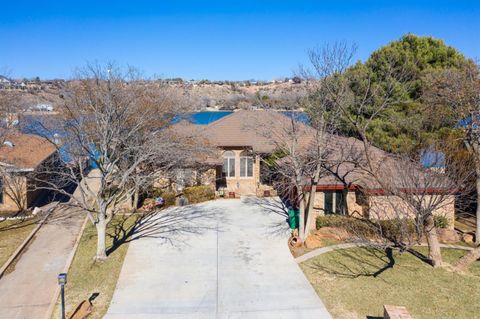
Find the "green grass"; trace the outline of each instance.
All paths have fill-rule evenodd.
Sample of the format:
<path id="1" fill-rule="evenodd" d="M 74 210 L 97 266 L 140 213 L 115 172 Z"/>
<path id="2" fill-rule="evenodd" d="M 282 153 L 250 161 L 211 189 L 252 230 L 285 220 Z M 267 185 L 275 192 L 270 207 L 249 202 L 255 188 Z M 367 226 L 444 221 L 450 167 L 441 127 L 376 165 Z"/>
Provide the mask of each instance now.
<path id="1" fill-rule="evenodd" d="M 93 311 L 89 318 L 102 318 L 108 309 L 123 263 L 128 247 L 128 243 L 121 244 L 112 252 L 108 256 L 107 260 L 100 262 L 95 262 L 93 258 L 96 252 L 96 242 L 97 238 L 94 226 L 89 221 L 82 236 L 71 266 L 68 272 L 68 281 L 65 288 L 66 292 L 65 298 L 67 315 L 72 313 L 77 306 L 84 300 L 88 300 L 93 293 L 99 293 L 93 302 Z M 114 234 L 121 238 L 132 229 L 136 219 L 135 215 L 128 217 L 119 215 L 114 217 L 107 229 L 107 233 L 112 236 L 107 236 L 107 250 L 112 247 Z M 53 318 L 60 318 L 59 302 L 58 300 L 54 313 Z"/>
<path id="2" fill-rule="evenodd" d="M 480 318 L 480 303 L 477 298 L 480 294 L 480 262 L 476 261 L 467 274 L 458 274 L 442 269 L 434 269 L 408 253 L 393 252 L 394 267 L 389 267 L 390 260 L 384 251 L 367 248 L 352 248 L 324 254 L 304 262 L 300 266 L 334 318 L 345 319 L 353 318 L 382 317 L 384 304 L 406 306 L 409 311 L 415 319 L 440 318 Z M 445 249 L 441 251 L 446 261 L 453 261 L 464 255 L 465 251 Z M 426 253 L 426 248 L 422 247 L 417 249 L 420 253 Z"/>
<path id="3" fill-rule="evenodd" d="M 0 267 L 4 265 L 4 264 L 13 253 L 26 238 L 37 225 L 37 218 L 32 218 L 24 221 L 20 220 L 0 221 Z"/>

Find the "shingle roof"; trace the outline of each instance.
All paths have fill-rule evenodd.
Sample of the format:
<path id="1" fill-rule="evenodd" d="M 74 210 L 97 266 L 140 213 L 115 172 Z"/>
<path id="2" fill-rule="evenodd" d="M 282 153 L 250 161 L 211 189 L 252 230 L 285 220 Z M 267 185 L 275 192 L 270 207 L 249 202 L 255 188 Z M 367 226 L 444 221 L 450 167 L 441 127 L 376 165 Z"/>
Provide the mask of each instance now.
<path id="1" fill-rule="evenodd" d="M 288 131 L 283 129 L 291 126 L 291 118 L 288 117 L 276 111 L 264 110 L 241 110 L 233 113 L 207 125 L 197 125 L 181 122 L 172 126 L 172 131 L 183 136 L 202 138 L 202 137 L 209 141 L 212 145 L 219 147 L 251 147 L 255 152 L 262 153 L 271 153 L 285 137 L 286 131 Z M 309 127 L 299 122 L 298 125 L 302 135 L 308 136 Z"/>
<path id="2" fill-rule="evenodd" d="M 9 132 L 2 135 L 0 147 L 0 162 L 13 166 L 18 169 L 34 169 L 54 153 L 57 149 L 55 145 L 46 139 L 36 135 L 24 134 L 17 131 Z M 10 142 L 14 146 L 9 146 Z M 7 144 L 3 142 L 8 141 Z"/>

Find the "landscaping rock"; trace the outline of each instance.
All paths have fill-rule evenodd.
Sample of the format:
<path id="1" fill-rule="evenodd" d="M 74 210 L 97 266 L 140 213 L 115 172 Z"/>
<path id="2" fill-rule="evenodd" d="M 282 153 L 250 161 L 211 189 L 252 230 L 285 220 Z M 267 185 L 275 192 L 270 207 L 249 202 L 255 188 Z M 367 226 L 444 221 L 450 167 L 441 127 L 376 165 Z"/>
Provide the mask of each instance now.
<path id="1" fill-rule="evenodd" d="M 453 229 L 441 228 L 442 229 L 437 229 L 438 235 L 440 239 L 441 242 L 448 243 L 455 243 L 460 241 L 460 237 L 458 233 L 454 230 Z"/>
<path id="2" fill-rule="evenodd" d="M 348 233 L 345 229 L 341 228 L 333 227 L 321 227 L 315 234 L 319 236 L 321 238 L 327 238 L 342 241 L 347 239 L 350 237 Z"/>
<path id="3" fill-rule="evenodd" d="M 322 247 L 323 245 L 321 238 L 316 234 L 311 234 L 313 235 L 308 236 L 306 240 L 305 241 L 305 246 L 310 249 L 319 248 L 317 247 Z"/>
<path id="4" fill-rule="evenodd" d="M 474 241 L 474 235 L 469 233 L 464 233 L 462 237 L 462 240 L 466 243 L 473 243 Z"/>

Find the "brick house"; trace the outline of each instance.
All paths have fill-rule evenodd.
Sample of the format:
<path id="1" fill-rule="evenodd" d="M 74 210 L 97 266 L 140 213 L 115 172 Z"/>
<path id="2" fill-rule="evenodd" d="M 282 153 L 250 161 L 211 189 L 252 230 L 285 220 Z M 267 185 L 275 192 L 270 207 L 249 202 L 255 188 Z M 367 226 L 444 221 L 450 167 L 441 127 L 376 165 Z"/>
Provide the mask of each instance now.
<path id="1" fill-rule="evenodd" d="M 59 157 L 56 146 L 46 139 L 36 135 L 24 134 L 17 131 L 13 131 L 1 134 L 0 155 L 0 212 L 18 212 L 26 209 L 40 202 L 45 192 L 36 187 L 39 183 L 32 177 L 37 173 L 43 169 L 46 165 L 54 165 L 58 164 Z"/>
<path id="2" fill-rule="evenodd" d="M 287 137 L 285 128 L 291 126 L 292 119 L 277 111 L 263 110 L 248 111 L 240 110 L 207 125 L 195 125 L 185 121 L 173 125 L 172 132 L 176 135 L 189 138 L 193 142 L 209 144 L 217 149 L 217 157 L 209 159 L 211 166 L 208 177 L 204 182 L 219 191 L 233 193 L 237 196 L 248 195 L 264 196 L 265 192 L 275 195 L 275 191 L 270 183 L 263 178 L 262 171 L 263 160 L 275 151 Z M 328 139 L 328 172 L 322 176 L 316 188 L 316 197 L 314 205 L 315 214 L 324 214 L 359 215 L 382 219 L 387 219 L 396 217 L 394 208 L 406 204 L 399 198 L 392 196 L 364 173 L 358 171 L 353 162 L 358 161 L 363 143 L 357 139 L 331 135 Z M 391 173 L 393 169 L 399 170 L 398 161 L 393 155 L 371 146 L 371 153 L 379 172 L 385 172 L 385 177 L 390 179 L 390 185 L 409 182 L 402 180 L 402 176 Z M 453 227 L 455 199 L 451 194 L 434 213 L 443 215 L 451 221 L 450 226 Z M 428 196 L 437 196 L 448 188 L 447 184 L 427 189 L 425 184 L 408 186 L 409 191 L 417 191 Z M 309 148 L 313 129 L 307 125 L 300 122 L 297 123 L 301 138 L 299 145 L 304 148 Z"/>

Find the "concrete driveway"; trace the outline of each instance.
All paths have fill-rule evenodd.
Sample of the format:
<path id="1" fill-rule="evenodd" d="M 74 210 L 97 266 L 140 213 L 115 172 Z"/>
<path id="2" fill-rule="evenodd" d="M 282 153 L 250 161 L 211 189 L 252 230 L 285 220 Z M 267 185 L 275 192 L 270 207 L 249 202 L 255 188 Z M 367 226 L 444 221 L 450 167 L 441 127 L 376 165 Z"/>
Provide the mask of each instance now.
<path id="1" fill-rule="evenodd" d="M 0 318 L 17 319 L 44 318 L 48 313 L 49 307 L 58 286 L 57 277 L 63 270 L 71 253 L 85 217 L 83 212 L 70 209 L 57 208 L 35 235 L 33 240 L 27 247 L 14 266 L 14 270 L 0 279 Z"/>
<path id="2" fill-rule="evenodd" d="M 289 252 L 286 241 L 289 233 L 284 216 L 280 214 L 275 200 L 266 201 L 253 198 L 246 198 L 242 200 L 221 200 L 164 211 L 140 226 L 138 239 L 131 242 L 109 310 L 105 318 L 244 318 L 310 318 L 322 319 L 331 317 Z"/>

